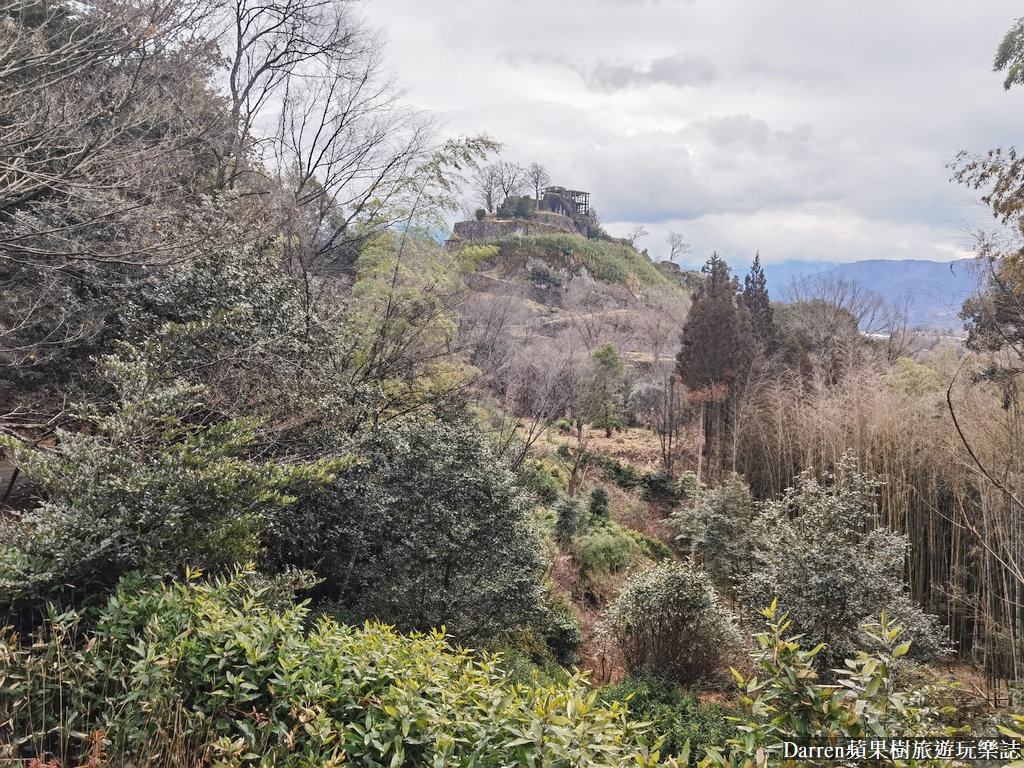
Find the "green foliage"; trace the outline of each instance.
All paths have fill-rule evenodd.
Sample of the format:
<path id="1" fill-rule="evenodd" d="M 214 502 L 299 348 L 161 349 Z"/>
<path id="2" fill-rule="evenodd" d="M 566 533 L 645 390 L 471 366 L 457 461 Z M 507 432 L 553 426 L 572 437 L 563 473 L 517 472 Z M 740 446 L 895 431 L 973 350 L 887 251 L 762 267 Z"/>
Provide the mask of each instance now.
<path id="1" fill-rule="evenodd" d="M 579 661 L 578 650 L 584 639 L 582 629 L 570 603 L 565 597 L 549 588 L 544 606 L 542 629 L 545 642 L 552 654 L 555 661 L 564 666 L 575 664 Z"/>
<path id="2" fill-rule="evenodd" d="M 634 466 L 627 463 L 624 465 L 618 460 L 610 457 L 592 454 L 591 459 L 602 468 L 605 477 L 625 489 L 630 490 L 635 488 L 645 481 L 645 476 Z"/>
<path id="3" fill-rule="evenodd" d="M 702 703 L 698 697 L 675 684 L 649 675 L 626 677 L 621 683 L 601 689 L 599 698 L 606 702 L 619 701 L 628 704 L 628 716 L 638 721 L 650 723 L 653 731 L 664 738 L 662 752 L 668 755 L 679 755 L 689 748 L 689 765 L 694 766 L 704 757 L 706 747 L 722 745 L 740 733 L 734 719 L 742 712 L 737 708 L 716 703 Z"/>
<path id="4" fill-rule="evenodd" d="M 506 198 L 502 205 L 498 209 L 497 214 L 499 218 L 508 219 L 514 218 L 523 219 L 531 219 L 536 211 L 536 201 L 528 195 L 520 196 L 513 195 Z"/>
<path id="5" fill-rule="evenodd" d="M 741 387 L 751 363 L 753 351 L 753 338 L 748 310 L 739 296 L 739 282 L 731 275 L 728 264 L 714 252 L 702 269 L 706 277 L 704 285 L 694 298 L 682 330 L 681 348 L 677 356 L 677 370 L 683 383 L 692 391 L 696 392 L 724 384 L 732 396 Z"/>
<path id="6" fill-rule="evenodd" d="M 661 543 L 609 520 L 600 522 L 592 520 L 590 526 L 577 538 L 573 552 L 579 572 L 577 588 L 582 596 L 596 603 L 608 598 L 615 577 L 624 573 L 643 558 L 654 559 L 662 556 Z"/>
<path id="7" fill-rule="evenodd" d="M 925 364 L 919 364 L 909 358 L 901 357 L 894 362 L 896 370 L 892 373 L 883 375 L 883 381 L 902 395 L 908 398 L 919 398 L 929 394 L 944 392 L 947 384 L 936 363 L 948 355 L 951 350 L 940 348 L 933 353 L 933 359 Z"/>
<path id="8" fill-rule="evenodd" d="M 657 561 L 663 560 L 672 556 L 671 549 L 664 543 L 658 539 L 631 528 L 626 528 L 627 533 L 636 541 L 645 557 Z"/>
<path id="9" fill-rule="evenodd" d="M 477 221 L 481 221 L 485 218 L 487 211 L 483 208 L 477 208 L 474 213 L 474 215 Z"/>
<path id="10" fill-rule="evenodd" d="M 668 285 L 672 284 L 655 266 L 648 257 L 638 254 L 631 246 L 597 239 L 584 239 L 571 234 L 547 234 L 524 237 L 509 237 L 492 240 L 487 242 L 501 248 L 502 258 L 525 264 L 530 258 L 537 258 L 557 266 L 576 271 L 582 266 L 596 279 L 606 282 L 629 286 Z"/>
<path id="11" fill-rule="evenodd" d="M 597 486 L 591 490 L 588 508 L 589 513 L 592 519 L 601 520 L 607 520 L 609 516 L 609 499 L 607 490 L 603 487 Z"/>
<path id="12" fill-rule="evenodd" d="M 688 565 L 671 561 L 665 561 L 631 575 L 619 596 L 606 609 L 602 618 L 602 631 L 607 633 L 621 649 L 629 674 L 647 674 L 680 683 L 691 683 L 713 674 L 740 644 L 738 632 L 729 613 L 721 604 L 708 576 Z"/>
<path id="13" fill-rule="evenodd" d="M 324 581 L 316 594 L 340 602 L 354 617 L 395 623 L 401 630 L 428 630 L 442 625 L 462 641 L 492 637 L 531 623 L 542 587 L 539 537 L 531 522 L 532 495 L 522 488 L 470 413 L 462 406 L 435 407 L 426 418 L 418 414 L 384 423 L 353 440 L 352 449 L 363 461 L 339 472 L 337 480 L 320 493 L 303 498 L 286 519 L 281 519 L 266 540 L 268 562 L 276 569 L 288 566 L 315 571 Z"/>
<path id="14" fill-rule="evenodd" d="M 856 461 L 848 456 L 840 463 L 828 486 L 818 482 L 808 471 L 800 475 L 781 499 L 761 505 L 752 526 L 752 550 L 746 576 L 742 578 L 736 593 L 751 611 L 777 597 L 779 604 L 793 616 L 794 628 L 814 642 L 828 646 L 822 654 L 824 669 L 840 664 L 856 650 L 872 641 L 860 631 L 863 624 L 884 611 L 904 625 L 915 644 L 915 655 L 924 659 L 945 651 L 945 642 L 935 620 L 913 604 L 906 592 L 902 576 L 908 544 L 907 537 L 874 526 L 873 511 L 878 484 L 857 471 Z M 717 528 L 726 538 L 731 528 L 744 525 L 742 503 L 740 521 L 727 522 L 729 511 L 723 507 Z M 716 572 L 736 575 L 740 562 L 712 566 Z M 742 541 L 736 548 L 726 548 L 721 557 L 745 557 Z M 723 501 L 743 494 L 735 485 L 721 494 Z"/>
<path id="15" fill-rule="evenodd" d="M 802 745 L 830 743 L 839 738 L 894 737 L 906 738 L 947 735 L 951 732 L 939 721 L 953 709 L 933 706 L 929 701 L 949 686 L 932 686 L 910 691 L 897 690 L 890 679 L 894 663 L 910 649 L 909 642 L 902 642 L 903 628 L 890 623 L 883 612 L 880 623 L 865 626 L 865 634 L 873 639 L 878 651 L 872 654 L 859 651 L 846 662 L 835 685 L 822 685 L 812 663 L 824 646 L 803 650 L 798 642 L 802 636 L 787 636 L 790 624 L 785 615 L 778 616 L 775 602 L 763 612 L 769 628 L 756 636 L 757 648 L 751 653 L 757 667 L 755 675 L 747 679 L 734 671 L 752 719 L 739 725 L 741 736 L 728 742 L 725 752 L 711 748 L 701 766 L 750 766 L 781 763 L 782 742 L 791 741 Z M 808 766 L 833 764 L 829 761 L 799 761 Z M 944 761 L 926 762 L 915 761 L 915 765 L 950 765 Z"/>
<path id="16" fill-rule="evenodd" d="M 586 519 L 583 507 L 579 499 L 574 497 L 562 497 L 557 500 L 554 506 L 554 511 L 556 516 L 555 529 L 555 537 L 564 545 L 568 545 L 573 539 L 577 537 L 586 524 Z"/>
<path id="17" fill-rule="evenodd" d="M 571 420 L 562 418 L 552 423 L 551 427 L 561 434 L 571 434 L 573 427 Z M 563 446 L 559 446 L 560 450 Z"/>
<path id="18" fill-rule="evenodd" d="M 644 473 L 643 480 L 645 485 L 644 496 L 649 500 L 657 502 L 666 502 L 674 504 L 684 497 L 684 489 L 680 482 L 661 469 L 653 473 Z"/>
<path id="19" fill-rule="evenodd" d="M 757 529 L 752 525 L 756 514 L 749 487 L 738 475 L 732 474 L 715 488 L 699 490 L 692 508 L 678 510 L 670 518 L 680 531 L 679 540 L 698 559 L 717 587 L 730 595 L 738 585 L 746 581 L 751 564 Z"/>
<path id="20" fill-rule="evenodd" d="M 1024 82 L 1024 19 L 1017 19 L 1014 25 L 1005 35 L 998 48 L 994 62 L 994 71 L 1006 71 L 1004 83 L 1004 88 L 1008 90 L 1014 85 Z"/>
<path id="21" fill-rule="evenodd" d="M 587 529 L 578 539 L 578 563 L 582 582 L 597 581 L 607 576 L 622 572 L 632 565 L 643 552 L 637 541 L 628 533 L 628 529 L 613 522 L 608 522 Z"/>
<path id="22" fill-rule="evenodd" d="M 53 616 L 37 642 L 24 643 L 7 633 L 0 642 L 0 757 L 56 758 L 68 765 L 83 761 L 95 746 L 112 765 L 207 764 L 221 768 L 249 766 L 302 767 L 348 763 L 365 766 L 588 766 L 655 765 L 658 744 L 615 703 L 603 707 L 578 674 L 561 684 L 512 686 L 494 657 L 453 650 L 440 632 L 405 637 L 380 624 L 353 629 L 323 618 L 313 621 L 305 605 L 268 606 L 269 593 L 246 571 L 229 578 L 205 582 L 193 573 L 185 584 L 164 585 L 135 578 L 124 580 L 85 634 L 76 613 Z"/>
<path id="23" fill-rule="evenodd" d="M 582 389 L 576 403 L 574 410 L 581 419 L 605 431 L 610 438 L 612 428 L 619 428 L 623 425 L 624 411 L 624 383 L 625 365 L 612 343 L 606 343 L 593 353 L 583 380 Z"/>
<path id="24" fill-rule="evenodd" d="M 6 600 L 34 602 L 68 589 L 101 592 L 129 570 L 180 573 L 188 562 L 219 570 L 256 554 L 260 534 L 278 513 L 295 501 L 294 493 L 324 486 L 347 462 L 324 460 L 306 466 L 251 459 L 248 452 L 257 442 L 260 420 L 253 417 L 218 421 L 208 412 L 205 391 L 166 374 L 165 365 L 172 355 L 208 330 L 209 323 L 182 326 L 166 325 L 158 337 L 138 347 L 123 343 L 121 355 L 104 357 L 99 370 L 113 391 L 113 402 L 107 410 L 80 408 L 80 418 L 86 427 L 82 432 L 58 431 L 55 450 L 33 450 L 11 437 L 0 436 L 0 443 L 40 489 L 44 500 L 18 523 L 10 523 L 0 546 L 0 592 Z"/>
<path id="25" fill-rule="evenodd" d="M 564 485 L 557 467 L 551 467 L 541 460 L 533 460 L 525 463 L 520 469 L 520 474 L 524 475 L 528 487 L 533 490 L 540 502 L 544 504 L 551 504 L 557 500 L 564 489 Z"/>
<path id="26" fill-rule="evenodd" d="M 570 601 L 549 583 L 541 599 L 539 608 L 529 625 L 504 634 L 496 641 L 487 642 L 486 649 L 501 654 L 501 668 L 507 671 L 514 681 L 525 685 L 536 684 L 540 678 L 548 681 L 565 681 L 568 677 L 566 669 L 579 663 L 579 648 L 584 639 L 581 626 Z"/>
<path id="27" fill-rule="evenodd" d="M 767 288 L 765 275 L 760 263 L 759 253 L 756 253 L 750 272 L 744 279 L 743 300 L 749 314 L 753 336 L 760 345 L 763 351 L 770 353 L 774 351 L 776 331 L 774 325 L 773 312 Z"/>

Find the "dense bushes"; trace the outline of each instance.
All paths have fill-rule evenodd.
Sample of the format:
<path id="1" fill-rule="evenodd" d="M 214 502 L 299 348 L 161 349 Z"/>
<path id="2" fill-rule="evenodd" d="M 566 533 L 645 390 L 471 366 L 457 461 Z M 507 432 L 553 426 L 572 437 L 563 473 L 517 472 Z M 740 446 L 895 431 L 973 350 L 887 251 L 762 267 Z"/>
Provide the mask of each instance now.
<path id="1" fill-rule="evenodd" d="M 909 544 L 906 537 L 875 526 L 872 518 L 878 484 L 857 471 L 856 462 L 847 458 L 825 484 L 805 471 L 779 500 L 753 505 L 748 488 L 736 477 L 716 489 L 703 492 L 693 510 L 680 511 L 675 517 L 683 531 L 681 538 L 689 543 L 719 584 L 731 588 L 750 616 L 777 597 L 780 606 L 793 616 L 794 627 L 812 642 L 827 644 L 819 659 L 823 671 L 839 665 L 859 647 L 870 647 L 861 625 L 884 612 L 905 626 L 917 658 L 929 658 L 946 650 L 938 622 L 914 604 L 907 593 L 902 574 Z"/>
<path id="2" fill-rule="evenodd" d="M 648 674 L 680 683 L 691 683 L 714 673 L 740 644 L 739 635 L 728 612 L 721 604 L 706 575 L 682 563 L 666 561 L 631 576 L 617 599 L 609 605 L 603 616 L 603 630 L 609 634 L 622 652 L 630 674 Z"/>
<path id="3" fill-rule="evenodd" d="M 731 595 L 736 587 L 746 579 L 751 565 L 756 532 L 753 522 L 756 512 L 749 487 L 738 475 L 731 475 L 714 488 L 698 490 L 692 509 L 682 509 L 672 516 L 680 531 L 679 540 L 690 549 L 691 554 L 696 557 L 718 588 Z"/>
<path id="4" fill-rule="evenodd" d="M 583 766 L 654 765 L 651 744 L 616 704 L 603 708 L 578 676 L 559 686 L 510 687 L 493 657 L 474 659 L 449 647 L 441 633 L 405 637 L 380 624 L 352 630 L 329 620 L 312 620 L 307 608 L 286 603 L 279 611 L 267 606 L 281 596 L 258 586 L 252 573 L 240 573 L 229 579 L 205 582 L 194 576 L 184 584 L 168 586 L 136 579 L 125 580 L 85 634 L 77 615 L 54 616 L 37 643 L 22 642 L 8 634 L 0 645 L 0 759 L 19 757 L 56 758 L 69 765 L 93 752 L 115 765 L 312 766 L 345 762 L 364 766 L 435 765 L 517 766 L 539 764 Z"/>
<path id="5" fill-rule="evenodd" d="M 952 708 L 935 703 L 946 695 L 949 685 L 936 685 L 904 690 L 895 685 L 891 676 L 895 664 L 911 647 L 899 625 L 890 624 L 883 613 L 880 623 L 866 625 L 863 630 L 876 649 L 874 653 L 856 651 L 837 672 L 839 685 L 823 685 L 813 665 L 823 646 L 804 651 L 799 636 L 788 635 L 790 624 L 774 603 L 760 613 L 767 619 L 767 629 L 756 636 L 756 649 L 751 653 L 757 669 L 749 679 L 735 672 L 750 717 L 738 725 L 739 737 L 727 741 L 721 748 L 710 747 L 702 766 L 728 768 L 732 766 L 772 765 L 780 762 L 784 741 L 804 745 L 836 744 L 846 739 L 934 737 L 953 733 L 943 721 L 955 713 Z M 948 766 L 960 763 L 944 759 L 922 760 L 912 757 L 907 763 L 895 758 L 891 764 Z M 797 765 L 816 766 L 836 765 L 837 760 L 801 760 Z"/>
<path id="6" fill-rule="evenodd" d="M 119 355 L 103 358 L 99 372 L 112 392 L 112 403 L 104 410 L 80 408 L 81 432 L 58 432 L 56 450 L 32 450 L 13 438 L 0 436 L 0 448 L 7 448 L 43 497 L 39 505 L 24 514 L 21 522 L 0 521 L 0 610 L 6 601 L 29 605 L 73 588 L 82 594 L 102 592 L 128 571 L 142 569 L 152 573 L 181 573 L 188 563 L 222 569 L 256 555 L 261 534 L 280 511 L 295 502 L 294 493 L 324 486 L 346 462 L 323 460 L 307 466 L 259 460 L 247 455 L 257 441 L 261 419 L 251 417 L 216 421 L 210 416 L 204 389 L 172 377 L 161 366 L 175 350 L 188 345 L 208 328 L 195 323 L 184 326 L 166 325 L 157 337 L 140 347 L 123 344 Z"/>
<path id="7" fill-rule="evenodd" d="M 477 641 L 531 623 L 541 589 L 541 543 L 531 524 L 531 497 L 523 491 L 466 408 L 455 405 L 433 409 L 431 420 L 415 415 L 384 424 L 355 440 L 351 449 L 362 461 L 339 471 L 337 480 L 321 493 L 304 498 L 267 538 L 269 560 L 275 569 L 291 566 L 313 570 L 323 579 L 316 596 L 338 601 L 352 619 L 378 619 L 408 631 L 444 626 L 461 641 Z"/>
<path id="8" fill-rule="evenodd" d="M 732 718 L 739 719 L 743 714 L 739 708 L 715 703 L 704 703 L 694 694 L 673 683 L 648 675 L 626 677 L 621 683 L 603 688 L 599 697 L 606 702 L 628 702 L 628 716 L 637 721 L 650 723 L 653 731 L 664 738 L 662 752 L 668 755 L 680 755 L 689 746 L 690 765 L 695 765 L 705 754 L 705 747 L 722 745 L 739 735 L 737 724 Z"/>

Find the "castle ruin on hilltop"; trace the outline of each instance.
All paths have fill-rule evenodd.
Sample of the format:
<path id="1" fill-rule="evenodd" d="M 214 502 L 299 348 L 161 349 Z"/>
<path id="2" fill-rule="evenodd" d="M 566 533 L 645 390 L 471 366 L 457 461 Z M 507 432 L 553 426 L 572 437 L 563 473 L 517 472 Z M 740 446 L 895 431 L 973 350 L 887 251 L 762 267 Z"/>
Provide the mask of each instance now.
<path id="1" fill-rule="evenodd" d="M 588 228 L 588 218 L 591 212 L 589 192 L 570 189 L 560 186 L 550 186 L 542 189 L 540 199 L 533 201 L 534 206 L 526 216 L 502 217 L 499 209 L 499 215 L 488 214 L 476 220 L 456 222 L 453 229 L 453 235 L 446 245 L 451 248 L 465 242 L 506 236 L 512 234 L 524 235 L 562 232 L 586 236 Z"/>

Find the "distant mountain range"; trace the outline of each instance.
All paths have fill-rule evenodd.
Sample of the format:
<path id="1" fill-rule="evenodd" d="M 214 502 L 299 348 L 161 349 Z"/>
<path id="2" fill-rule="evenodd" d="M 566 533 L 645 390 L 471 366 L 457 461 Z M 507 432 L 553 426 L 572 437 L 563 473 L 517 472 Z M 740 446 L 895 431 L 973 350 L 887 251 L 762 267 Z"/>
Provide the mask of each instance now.
<path id="1" fill-rule="evenodd" d="M 763 265 L 772 300 L 784 299 L 785 287 L 794 279 L 811 276 L 824 276 L 857 280 L 866 287 L 880 294 L 889 302 L 897 302 L 908 296 L 911 302 L 910 313 L 910 324 L 959 329 L 963 322 L 957 316 L 964 300 L 975 290 L 976 280 L 971 259 L 942 262 L 920 260 L 867 260 L 848 263 L 791 261 Z M 743 272 L 741 268 L 737 270 L 742 279 Z"/>

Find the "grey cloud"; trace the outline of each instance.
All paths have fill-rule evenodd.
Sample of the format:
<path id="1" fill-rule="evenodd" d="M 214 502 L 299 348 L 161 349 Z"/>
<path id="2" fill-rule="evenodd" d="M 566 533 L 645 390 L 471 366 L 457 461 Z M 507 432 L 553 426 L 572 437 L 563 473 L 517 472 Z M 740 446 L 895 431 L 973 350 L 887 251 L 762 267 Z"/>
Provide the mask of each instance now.
<path id="1" fill-rule="evenodd" d="M 586 63 L 562 54 L 541 51 L 531 52 L 512 49 L 497 53 L 497 61 L 518 69 L 549 66 L 571 70 L 579 75 L 587 89 L 595 91 L 612 92 L 631 87 L 654 85 L 667 85 L 675 87 L 699 87 L 709 85 L 718 77 L 718 68 L 708 60 L 700 57 L 677 54 L 670 56 L 655 58 L 646 63 L 600 60 L 592 64 Z"/>
<path id="2" fill-rule="evenodd" d="M 804 151 L 813 136 L 810 124 L 803 123 L 789 130 L 773 130 L 766 121 L 746 114 L 736 114 L 706 119 L 694 124 L 707 138 L 712 144 L 723 149 L 736 150 L 754 150 L 764 152 L 770 151 L 786 154 Z"/>
<path id="3" fill-rule="evenodd" d="M 592 89 L 606 91 L 614 91 L 633 86 L 641 86 L 661 84 L 677 87 L 709 85 L 717 76 L 717 68 L 709 61 L 699 57 L 677 54 L 672 56 L 656 58 L 647 63 L 622 63 L 601 61 L 592 67 L 581 71 L 585 83 Z"/>

